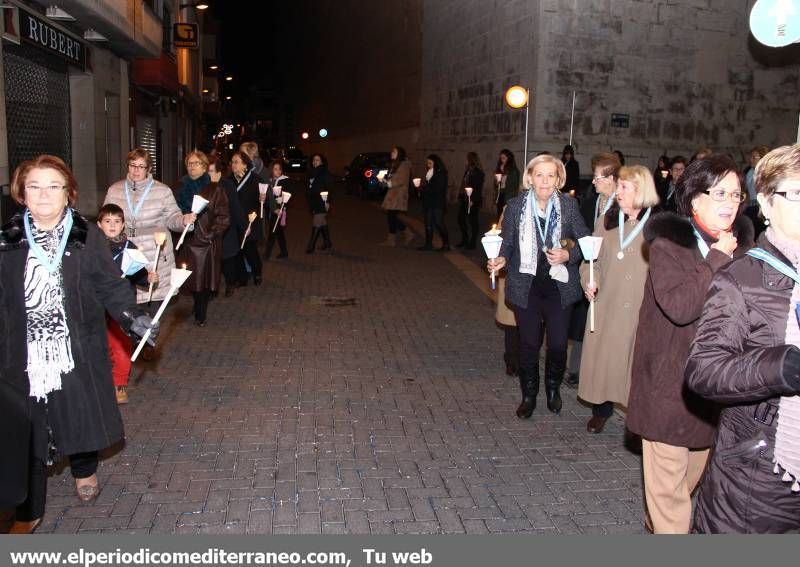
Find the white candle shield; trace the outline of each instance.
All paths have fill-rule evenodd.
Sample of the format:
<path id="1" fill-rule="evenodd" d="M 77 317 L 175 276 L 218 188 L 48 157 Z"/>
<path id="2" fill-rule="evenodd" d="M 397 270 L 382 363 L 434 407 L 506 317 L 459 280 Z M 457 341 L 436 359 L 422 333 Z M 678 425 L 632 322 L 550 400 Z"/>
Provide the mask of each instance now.
<path id="1" fill-rule="evenodd" d="M 140 250 L 136 249 L 126 248 L 123 253 L 121 265 L 122 273 L 121 278 L 134 274 L 147 265 L 149 261 L 145 255 Z"/>
<path id="2" fill-rule="evenodd" d="M 419 188 L 421 184 L 421 178 L 414 178 L 413 181 L 414 186 L 417 188 Z"/>
<path id="3" fill-rule="evenodd" d="M 491 261 L 498 257 L 503 240 L 498 234 L 489 234 L 480 239 L 487 256 Z M 492 289 L 495 289 L 495 270 L 491 270 L 491 275 Z"/>
<path id="4" fill-rule="evenodd" d="M 587 236 L 577 240 L 584 258 L 589 260 L 590 266 L 590 273 L 589 284 L 594 287 L 594 272 L 593 265 L 599 254 L 603 241 L 602 237 Z M 589 313 L 590 327 L 590 332 L 594 332 L 595 310 L 595 303 L 593 299 L 590 303 Z"/>
<path id="5" fill-rule="evenodd" d="M 194 195 L 191 209 L 194 214 L 198 215 L 206 208 L 209 203 L 209 201 L 198 195 Z M 193 227 L 193 222 L 192 224 L 185 226 L 180 238 L 176 246 L 177 251 L 182 245 L 184 241 L 186 235 L 189 229 Z"/>
<path id="6" fill-rule="evenodd" d="M 173 268 L 170 277 L 170 290 L 162 302 L 152 321 L 153 325 L 159 321 L 171 298 L 189 277 L 192 273 L 190 270 Z M 132 363 L 136 360 L 151 334 L 151 329 L 148 329 L 145 334 L 141 339 L 131 358 Z"/>
<path id="7" fill-rule="evenodd" d="M 329 192 L 325 191 L 319 193 L 324 203 L 327 203 L 328 199 Z"/>
<path id="8" fill-rule="evenodd" d="M 275 232 L 279 223 L 284 210 L 285 205 L 288 203 L 292 196 L 291 192 L 284 191 L 282 194 L 282 198 L 281 207 L 278 213 L 276 221 L 274 226 L 271 232 Z"/>

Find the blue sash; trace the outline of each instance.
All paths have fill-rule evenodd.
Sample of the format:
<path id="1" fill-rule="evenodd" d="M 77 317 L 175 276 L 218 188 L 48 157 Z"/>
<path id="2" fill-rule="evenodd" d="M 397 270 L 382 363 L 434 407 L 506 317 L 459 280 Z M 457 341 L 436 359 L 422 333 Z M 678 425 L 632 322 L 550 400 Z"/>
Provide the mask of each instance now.
<path id="1" fill-rule="evenodd" d="M 30 212 L 27 208 L 23 216 L 25 233 L 31 250 L 46 270 L 51 273 L 55 272 L 60 264 L 67 245 L 70 232 L 73 225 L 73 217 L 71 209 L 67 208 L 64 224 L 64 232 L 60 240 L 56 253 L 51 261 L 42 247 L 35 241 L 30 224 Z"/>

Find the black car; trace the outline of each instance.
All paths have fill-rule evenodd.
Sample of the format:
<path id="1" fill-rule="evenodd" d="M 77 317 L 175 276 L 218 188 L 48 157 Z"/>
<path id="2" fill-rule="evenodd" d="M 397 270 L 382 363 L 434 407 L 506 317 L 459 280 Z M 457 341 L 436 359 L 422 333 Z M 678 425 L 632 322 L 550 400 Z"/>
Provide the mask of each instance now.
<path id="1" fill-rule="evenodd" d="M 346 170 L 345 180 L 348 193 L 354 193 L 363 198 L 380 198 L 385 194 L 386 186 L 379 181 L 388 171 L 391 160 L 390 154 L 386 152 L 366 152 L 356 156 Z"/>

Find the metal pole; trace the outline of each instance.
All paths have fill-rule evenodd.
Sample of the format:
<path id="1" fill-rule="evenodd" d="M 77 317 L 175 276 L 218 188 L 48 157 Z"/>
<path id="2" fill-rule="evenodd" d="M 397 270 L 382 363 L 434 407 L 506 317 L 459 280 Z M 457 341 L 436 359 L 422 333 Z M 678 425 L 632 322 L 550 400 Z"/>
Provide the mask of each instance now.
<path id="1" fill-rule="evenodd" d="M 574 117 L 575 105 L 576 95 L 576 91 L 573 90 L 572 110 L 571 113 L 570 132 L 569 141 L 569 145 L 572 146 L 573 142 L 573 133 Z"/>
<path id="2" fill-rule="evenodd" d="M 526 89 L 527 99 L 525 108 L 526 112 L 525 121 L 524 151 L 523 162 L 524 166 L 527 167 L 528 143 L 529 114 L 529 108 L 530 102 L 529 93 L 529 89 Z"/>

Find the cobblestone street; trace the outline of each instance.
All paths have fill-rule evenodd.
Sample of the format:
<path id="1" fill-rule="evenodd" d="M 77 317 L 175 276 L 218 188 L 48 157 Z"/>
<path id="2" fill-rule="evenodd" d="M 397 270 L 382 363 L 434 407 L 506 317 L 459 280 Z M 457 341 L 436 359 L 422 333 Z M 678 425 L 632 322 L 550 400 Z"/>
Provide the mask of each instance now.
<path id="1" fill-rule="evenodd" d="M 127 434 L 126 446 L 107 452 L 98 472 L 103 492 L 93 504 L 80 504 L 67 468 L 50 478 L 47 512 L 38 533 L 484 533 L 515 532 L 576 534 L 642 533 L 641 460 L 624 447 L 622 420 L 615 415 L 601 435 L 589 435 L 584 427 L 591 410 L 575 400 L 575 389 L 564 388 L 564 409 L 558 417 L 546 411 L 543 392 L 533 418 L 524 422 L 513 415 L 520 398 L 517 379 L 505 376 L 502 360 L 503 333 L 494 324 L 494 305 L 473 280 L 442 254 L 376 246 L 385 236 L 385 218 L 373 204 L 334 194 L 330 221 L 334 254 L 304 254 L 310 221 L 302 198 L 289 212 L 290 259 L 266 262 L 263 286 L 238 289 L 233 297 L 213 300 L 205 329 L 192 324 L 190 298 L 182 296 L 165 318 L 156 361 L 134 365 L 129 404 L 121 407 Z"/>

